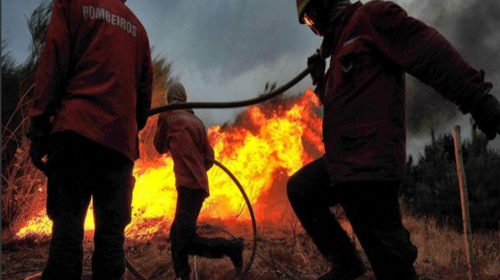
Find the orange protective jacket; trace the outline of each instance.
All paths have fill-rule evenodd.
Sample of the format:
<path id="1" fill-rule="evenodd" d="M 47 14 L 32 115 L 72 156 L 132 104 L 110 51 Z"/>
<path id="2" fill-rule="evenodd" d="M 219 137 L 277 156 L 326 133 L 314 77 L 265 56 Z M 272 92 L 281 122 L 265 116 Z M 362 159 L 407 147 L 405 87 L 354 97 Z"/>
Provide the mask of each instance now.
<path id="1" fill-rule="evenodd" d="M 336 24 L 333 52 L 326 78 L 323 131 L 325 147 L 325 163 L 332 181 L 398 180 L 404 176 L 406 155 L 405 90 L 405 72 L 432 86 L 439 93 L 459 106 L 463 113 L 467 113 L 472 105 L 493 86 L 484 81 L 484 73 L 474 69 L 464 60 L 450 43 L 433 28 L 414 18 L 408 16 L 404 10 L 394 3 L 382 1 L 372 1 L 363 5 L 359 2 L 346 8 Z"/>
<path id="2" fill-rule="evenodd" d="M 177 187 L 185 187 L 195 189 L 204 189 L 209 196 L 209 188 L 207 172 L 212 166 L 212 162 L 205 160 L 205 158 L 214 158 L 214 152 L 208 140 L 207 134 L 203 122 L 196 116 L 192 110 L 174 110 L 161 113 L 158 119 L 157 131 L 155 135 L 154 144 L 158 153 L 163 154 L 170 151 L 174 164 L 174 170 Z"/>
<path id="3" fill-rule="evenodd" d="M 150 47 L 146 31 L 134 14 L 119 0 L 55 0 L 44 46 L 37 70 L 34 101 L 29 110 L 30 117 L 52 119 L 52 133 L 64 131 L 72 131 L 124 155 L 132 161 L 139 157 L 137 132 L 144 127 L 151 104 L 152 82 L 153 77 Z"/>

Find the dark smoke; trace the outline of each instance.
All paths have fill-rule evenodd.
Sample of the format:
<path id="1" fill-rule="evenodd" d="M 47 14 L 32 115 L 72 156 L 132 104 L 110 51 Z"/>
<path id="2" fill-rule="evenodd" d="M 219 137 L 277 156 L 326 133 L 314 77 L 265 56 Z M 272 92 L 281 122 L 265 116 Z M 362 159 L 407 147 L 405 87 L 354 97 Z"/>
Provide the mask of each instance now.
<path id="1" fill-rule="evenodd" d="M 449 40 L 462 55 L 466 61 L 476 69 L 483 69 L 486 73 L 486 80 L 493 83 L 495 88 L 490 92 L 500 99 L 500 47 L 500 3 L 496 1 L 484 1 L 478 0 L 470 1 L 462 0 L 453 2 L 458 8 L 450 9 L 450 2 L 438 0 L 430 0 L 426 1 L 414 1 L 405 7 L 410 7 L 409 14 L 418 18 L 435 28 Z M 429 135 L 431 128 L 446 127 L 447 132 L 451 132 L 453 124 L 464 117 L 458 110 L 454 104 L 446 100 L 432 89 L 413 78 L 409 78 L 407 89 L 407 123 L 409 135 Z M 419 7 L 419 13 L 412 14 L 412 9 L 421 4 L 425 8 Z"/>

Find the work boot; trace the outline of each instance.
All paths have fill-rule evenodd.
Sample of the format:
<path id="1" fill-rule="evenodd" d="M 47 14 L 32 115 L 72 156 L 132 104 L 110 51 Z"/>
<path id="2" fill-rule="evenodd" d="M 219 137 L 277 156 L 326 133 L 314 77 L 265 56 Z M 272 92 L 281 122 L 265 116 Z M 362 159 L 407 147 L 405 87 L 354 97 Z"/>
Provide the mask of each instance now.
<path id="1" fill-rule="evenodd" d="M 323 275 L 318 278 L 318 280 L 352 280 L 356 279 L 361 276 L 366 272 L 366 268 L 363 263 L 359 257 L 356 252 L 351 258 L 344 259 L 340 261 L 332 261 L 330 271 Z"/>
<path id="2" fill-rule="evenodd" d="M 241 274 L 243 265 L 243 255 L 244 245 L 242 237 L 237 239 L 233 239 L 228 241 L 227 244 L 227 254 L 226 254 L 230 259 L 233 264 L 235 269 L 236 275 L 238 278 Z"/>

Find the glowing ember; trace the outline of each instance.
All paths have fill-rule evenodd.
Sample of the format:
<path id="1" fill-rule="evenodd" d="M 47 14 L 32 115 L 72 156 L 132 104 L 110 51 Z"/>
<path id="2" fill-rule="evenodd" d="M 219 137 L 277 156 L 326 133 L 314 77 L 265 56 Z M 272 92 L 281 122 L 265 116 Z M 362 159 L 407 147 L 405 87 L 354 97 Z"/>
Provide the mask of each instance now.
<path id="1" fill-rule="evenodd" d="M 214 126 L 208 129 L 208 135 L 215 152 L 216 159 L 225 165 L 240 181 L 253 204 L 257 203 L 259 196 L 270 190 L 277 170 L 285 172 L 287 175 L 291 175 L 304 165 L 323 153 L 321 138 L 321 120 L 316 111 L 318 104 L 313 91 L 307 90 L 305 95 L 293 99 L 294 103 L 285 110 L 280 106 L 264 110 L 259 107 L 249 107 L 241 122 L 227 127 Z M 141 159 L 136 162 L 134 173 L 136 181 L 133 197 L 133 215 L 131 223 L 126 230 L 127 236 L 136 237 L 163 231 L 170 225 L 170 220 L 174 216 L 176 201 L 175 178 L 173 172 L 173 161 L 168 155 L 150 160 Z M 201 216 L 225 219 L 249 219 L 247 211 L 243 211 L 245 204 L 240 192 L 228 176 L 215 165 L 208 173 L 211 194 L 205 203 Z M 32 218 L 17 234 L 18 239 L 30 234 L 41 235 L 50 235 L 51 223 L 43 210 Z M 94 230 L 93 218 L 91 214 L 86 219 L 85 230 Z M 284 105 L 291 100 L 283 100 Z M 269 108 L 269 103 L 261 107 Z"/>

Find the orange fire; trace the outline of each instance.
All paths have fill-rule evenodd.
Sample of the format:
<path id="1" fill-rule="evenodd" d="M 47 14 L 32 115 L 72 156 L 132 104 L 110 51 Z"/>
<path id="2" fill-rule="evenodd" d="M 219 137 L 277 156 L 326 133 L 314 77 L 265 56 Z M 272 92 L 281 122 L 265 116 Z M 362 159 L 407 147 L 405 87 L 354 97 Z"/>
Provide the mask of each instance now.
<path id="1" fill-rule="evenodd" d="M 321 140 L 321 120 L 317 112 L 319 105 L 313 91 L 307 90 L 305 95 L 286 99 L 274 108 L 271 103 L 260 106 L 249 107 L 236 124 L 224 127 L 216 126 L 208 128 L 208 136 L 215 153 L 215 158 L 233 172 L 245 189 L 253 206 L 258 209 L 259 198 L 270 191 L 278 171 L 289 177 L 304 165 L 323 153 L 323 146 Z M 136 183 L 133 195 L 132 223 L 126 229 L 127 237 L 138 237 L 164 231 L 168 228 L 175 212 L 176 200 L 175 179 L 173 171 L 173 162 L 170 156 L 166 155 L 152 159 L 140 159 L 136 162 L 134 172 Z M 245 203 L 238 189 L 227 175 L 215 165 L 208 173 L 211 195 L 206 201 L 200 217 L 248 220 L 249 216 L 245 208 Z M 31 234 L 40 235 L 50 235 L 51 223 L 44 211 L 40 211 L 16 234 L 19 239 Z M 94 230 L 93 214 L 88 214 L 85 224 L 85 230 Z M 257 209 L 257 217 L 261 216 Z"/>

